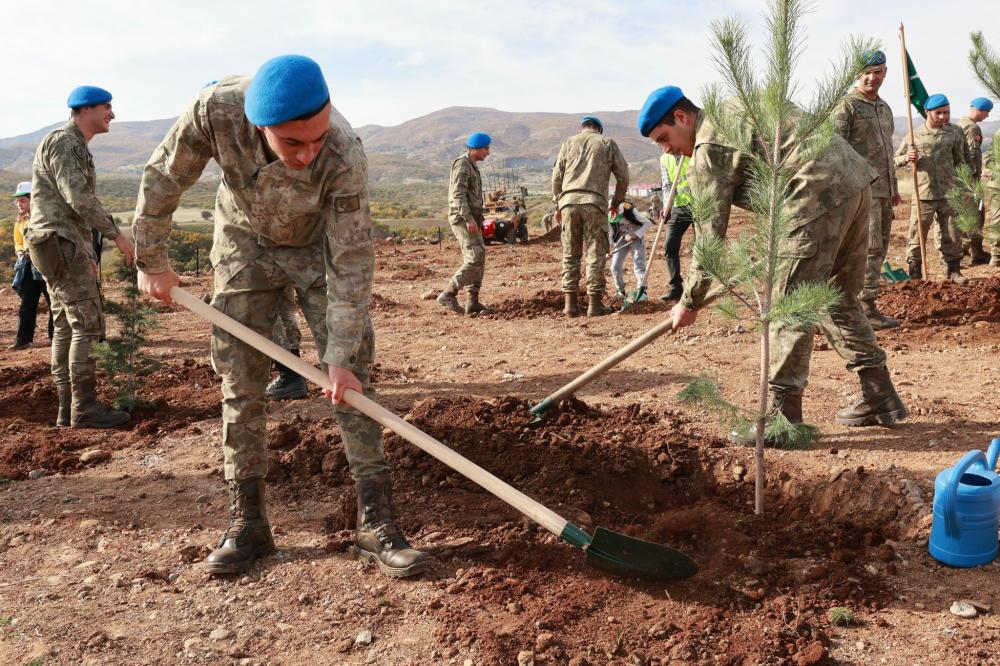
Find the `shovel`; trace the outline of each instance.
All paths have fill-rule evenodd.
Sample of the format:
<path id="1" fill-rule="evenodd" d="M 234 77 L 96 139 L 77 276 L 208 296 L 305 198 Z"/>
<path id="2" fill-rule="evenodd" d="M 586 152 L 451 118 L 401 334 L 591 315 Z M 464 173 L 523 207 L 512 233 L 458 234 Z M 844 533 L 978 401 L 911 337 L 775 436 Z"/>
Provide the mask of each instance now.
<path id="1" fill-rule="evenodd" d="M 541 416 L 550 410 L 562 400 L 602 375 L 619 363 L 626 359 L 664 334 L 673 332 L 671 317 L 652 328 L 625 346 L 614 352 L 603 360 L 573 380 L 531 407 L 529 411 L 535 416 L 535 421 L 541 420 Z M 705 304 L 714 299 L 725 290 L 725 286 L 721 285 L 711 290 L 706 296 L 703 302 Z"/>
<path id="2" fill-rule="evenodd" d="M 902 268 L 893 269 L 887 260 L 883 262 L 882 269 L 883 267 L 882 275 L 888 280 L 893 283 L 903 282 L 909 280 L 909 274 Z"/>
<path id="3" fill-rule="evenodd" d="M 496 496 L 571 545 L 585 551 L 587 564 L 612 573 L 659 580 L 683 579 L 697 573 L 696 563 L 684 553 L 666 546 L 642 540 L 600 527 L 591 536 L 582 529 L 488 472 L 435 439 L 359 393 L 349 389 L 343 395 L 344 402 L 408 441 Z M 333 386 L 325 373 L 288 352 L 271 341 L 201 301 L 179 287 L 173 287 L 170 293 L 174 301 L 323 388 L 329 389 Z"/>
<path id="4" fill-rule="evenodd" d="M 629 297 L 624 298 L 620 311 L 623 312 L 632 304 L 640 302 L 648 299 L 646 292 L 646 286 L 655 256 L 656 247 L 663 227 L 667 219 L 665 215 L 659 224 L 649 254 L 649 264 L 641 282 L 635 291 L 630 292 Z M 676 185 L 672 185 L 666 202 L 664 206 L 664 211 L 672 211 L 673 203 L 677 189 Z M 687 156 L 682 156 L 676 172 L 678 175 L 677 180 L 680 180 L 680 176 Z"/>

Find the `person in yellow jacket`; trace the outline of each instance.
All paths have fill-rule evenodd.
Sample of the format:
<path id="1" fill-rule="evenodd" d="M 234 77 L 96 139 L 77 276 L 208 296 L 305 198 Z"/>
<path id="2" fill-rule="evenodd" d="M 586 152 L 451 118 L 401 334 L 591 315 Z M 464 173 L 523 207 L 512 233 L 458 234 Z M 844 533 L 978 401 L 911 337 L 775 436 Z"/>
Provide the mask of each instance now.
<path id="1" fill-rule="evenodd" d="M 680 254 L 683 235 L 692 224 L 694 220 L 691 206 L 693 201 L 687 181 L 687 172 L 689 161 L 678 155 L 664 153 L 660 160 L 662 184 L 663 210 L 662 214 L 667 223 L 667 231 L 665 239 L 665 257 L 669 279 L 669 287 L 667 293 L 660 299 L 664 301 L 678 301 L 683 293 L 683 277 L 681 273 Z M 677 188 L 671 208 L 665 208 L 672 188 Z"/>
<path id="2" fill-rule="evenodd" d="M 31 181 L 20 182 L 12 196 L 17 210 L 17 216 L 13 229 L 16 258 L 12 288 L 20 295 L 20 304 L 18 316 L 18 326 L 14 342 L 5 348 L 8 352 L 30 347 L 33 341 L 39 300 L 43 295 L 49 304 L 48 337 L 51 341 L 53 334 L 52 310 L 46 284 L 43 277 L 32 265 L 24 235 L 30 216 Z"/>

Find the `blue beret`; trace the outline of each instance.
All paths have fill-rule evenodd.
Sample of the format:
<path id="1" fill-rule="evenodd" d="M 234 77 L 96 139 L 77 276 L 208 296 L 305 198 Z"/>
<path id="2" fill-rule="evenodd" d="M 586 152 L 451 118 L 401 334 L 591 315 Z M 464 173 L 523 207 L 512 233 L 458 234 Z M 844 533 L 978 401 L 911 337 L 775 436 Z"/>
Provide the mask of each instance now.
<path id="1" fill-rule="evenodd" d="M 67 106 L 72 109 L 103 104 L 111 101 L 112 97 L 111 93 L 104 89 L 94 86 L 85 86 L 76 87 L 69 95 L 67 102 Z"/>
<path id="2" fill-rule="evenodd" d="M 948 98 L 942 94 L 934 94 L 927 99 L 924 105 L 924 110 L 931 110 L 950 105 Z"/>
<path id="3" fill-rule="evenodd" d="M 491 143 L 491 138 L 488 134 L 481 132 L 476 132 L 469 135 L 466 144 L 467 147 L 473 149 L 478 149 L 488 147 Z"/>
<path id="4" fill-rule="evenodd" d="M 599 118 L 593 115 L 584 115 L 581 120 L 581 124 L 585 123 L 589 121 L 597 125 L 599 129 L 603 132 L 604 127 L 603 124 Z"/>
<path id="5" fill-rule="evenodd" d="M 977 97 L 970 102 L 970 106 L 979 110 L 987 111 L 991 111 L 993 108 L 993 103 L 990 99 L 982 97 Z"/>
<path id="6" fill-rule="evenodd" d="M 642 136 L 649 137 L 653 129 L 660 121 L 684 96 L 683 92 L 677 86 L 666 86 L 653 91 L 647 98 L 638 116 L 638 129 Z"/>
<path id="7" fill-rule="evenodd" d="M 319 110 L 331 96 L 319 65 L 310 58 L 299 55 L 284 55 L 269 60 L 262 65 L 255 75 L 245 94 L 244 107 L 247 118 L 256 126 L 265 127 L 281 124 Z"/>
<path id="8" fill-rule="evenodd" d="M 884 52 L 880 50 L 871 49 L 866 51 L 862 54 L 862 58 L 865 67 L 877 66 L 886 64 L 886 56 Z"/>

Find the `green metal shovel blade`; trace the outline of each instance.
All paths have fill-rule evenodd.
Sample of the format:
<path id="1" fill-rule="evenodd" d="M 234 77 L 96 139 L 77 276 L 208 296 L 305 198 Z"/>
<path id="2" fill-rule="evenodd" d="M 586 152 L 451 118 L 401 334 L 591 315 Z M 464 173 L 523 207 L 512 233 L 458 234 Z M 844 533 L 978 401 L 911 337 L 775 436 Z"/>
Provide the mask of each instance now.
<path id="1" fill-rule="evenodd" d="M 658 580 L 673 580 L 687 578 L 697 573 L 698 568 L 695 562 L 687 555 L 670 547 L 629 536 L 597 526 L 593 538 L 573 523 L 568 523 L 560 536 L 567 542 L 584 550 L 586 554 L 586 562 L 592 566 L 614 574 Z"/>
<path id="2" fill-rule="evenodd" d="M 893 269 L 887 260 L 883 262 L 883 268 L 882 275 L 891 282 L 897 283 L 909 280 L 909 274 L 902 268 Z"/>
<path id="3" fill-rule="evenodd" d="M 636 290 L 630 291 L 628 295 L 623 300 L 620 311 L 625 312 L 630 305 L 648 300 L 648 298 L 645 285 Z"/>

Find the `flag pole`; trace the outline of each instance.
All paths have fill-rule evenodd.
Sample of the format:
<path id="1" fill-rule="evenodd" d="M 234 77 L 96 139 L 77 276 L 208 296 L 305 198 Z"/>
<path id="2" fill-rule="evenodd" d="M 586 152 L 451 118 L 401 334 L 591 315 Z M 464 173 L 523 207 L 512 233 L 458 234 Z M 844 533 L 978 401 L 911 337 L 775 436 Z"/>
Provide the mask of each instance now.
<path id="1" fill-rule="evenodd" d="M 918 184 L 917 167 L 916 162 L 911 162 L 911 170 L 913 190 L 911 205 L 916 207 L 916 217 L 923 279 L 930 280 L 930 266 L 926 259 L 925 244 L 925 235 L 922 220 L 922 215 Z M 908 139 L 910 148 L 915 149 L 912 109 L 910 99 L 909 72 L 905 42 L 905 33 L 902 21 L 899 28 L 899 35 L 901 48 L 902 66 L 905 99 L 908 113 Z"/>

